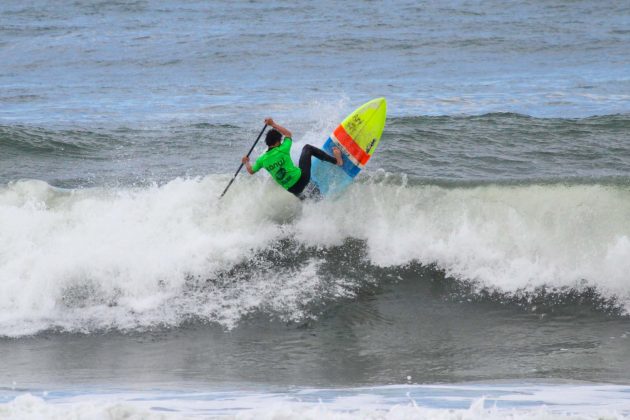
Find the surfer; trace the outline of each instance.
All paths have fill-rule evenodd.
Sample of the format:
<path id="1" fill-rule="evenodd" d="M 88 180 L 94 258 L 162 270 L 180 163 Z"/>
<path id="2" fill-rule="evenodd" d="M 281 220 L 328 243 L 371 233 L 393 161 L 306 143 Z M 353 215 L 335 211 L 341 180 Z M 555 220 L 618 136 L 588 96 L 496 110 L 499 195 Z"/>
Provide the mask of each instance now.
<path id="1" fill-rule="evenodd" d="M 266 135 L 265 141 L 268 147 L 267 151 L 257 158 L 252 167 L 248 156 L 242 157 L 242 163 L 246 166 L 247 172 L 253 175 L 262 168 L 267 170 L 278 184 L 301 199 L 305 198 L 300 195 L 308 184 L 311 176 L 311 160 L 312 156 L 339 166 L 343 166 L 342 154 L 339 148 L 333 147 L 334 158 L 320 149 L 308 144 L 303 147 L 299 161 L 299 167 L 295 166 L 290 156 L 290 149 L 292 145 L 292 135 L 289 130 L 274 122 L 272 118 L 266 118 L 264 123 L 273 128 Z M 284 141 L 281 140 L 284 135 Z"/>

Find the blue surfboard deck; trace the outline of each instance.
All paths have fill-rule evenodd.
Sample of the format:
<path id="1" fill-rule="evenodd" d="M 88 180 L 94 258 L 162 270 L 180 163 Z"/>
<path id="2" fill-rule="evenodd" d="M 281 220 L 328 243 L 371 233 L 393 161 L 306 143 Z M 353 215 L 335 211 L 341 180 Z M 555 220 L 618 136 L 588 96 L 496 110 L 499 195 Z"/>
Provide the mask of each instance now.
<path id="1" fill-rule="evenodd" d="M 311 181 L 323 196 L 339 194 L 349 186 L 361 169 L 353 163 L 342 150 L 343 160 L 343 166 L 339 166 L 314 158 L 312 163 L 311 174 Z M 329 137 L 321 149 L 332 156 L 333 152 L 334 142 Z"/>

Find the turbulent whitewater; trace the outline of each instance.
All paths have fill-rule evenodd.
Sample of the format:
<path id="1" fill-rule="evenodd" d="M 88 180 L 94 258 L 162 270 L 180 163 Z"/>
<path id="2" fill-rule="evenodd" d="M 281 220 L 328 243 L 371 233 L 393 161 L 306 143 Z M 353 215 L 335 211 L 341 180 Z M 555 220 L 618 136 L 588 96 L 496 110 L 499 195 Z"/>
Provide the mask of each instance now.
<path id="1" fill-rule="evenodd" d="M 42 181 L 26 180 L 11 182 L 0 190 L 0 278 L 0 334 L 11 336 L 30 334 L 49 329 L 87 332 L 109 328 L 130 329 L 177 325 L 190 319 L 235 328 L 240 319 L 254 312 L 297 321 L 317 315 L 312 309 L 336 300 L 352 298 L 366 283 L 385 281 L 369 274 L 377 268 L 393 272 L 412 263 L 432 267 L 455 279 L 473 283 L 476 288 L 506 293 L 534 293 L 541 288 L 569 291 L 593 288 L 606 299 L 617 299 L 625 313 L 630 297 L 627 275 L 630 270 L 630 187 L 624 185 L 578 184 L 443 186 L 414 182 L 383 172 L 377 172 L 354 185 L 344 197 L 303 205 L 266 180 L 242 179 L 222 202 L 217 198 L 228 177 L 222 176 L 175 180 L 151 187 L 67 189 L 55 188 Z M 343 261 L 352 258 L 360 264 L 365 276 L 356 276 L 356 266 Z"/>

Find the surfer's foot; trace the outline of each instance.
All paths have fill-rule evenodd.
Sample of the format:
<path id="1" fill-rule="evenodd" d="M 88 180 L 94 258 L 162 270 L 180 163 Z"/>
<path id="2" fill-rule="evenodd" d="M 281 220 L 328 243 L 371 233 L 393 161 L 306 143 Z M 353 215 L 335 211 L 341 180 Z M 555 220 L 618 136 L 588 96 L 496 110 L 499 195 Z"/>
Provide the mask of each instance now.
<path id="1" fill-rule="evenodd" d="M 342 153 L 338 147 L 333 147 L 332 151 L 333 151 L 334 156 L 336 159 L 336 165 L 338 166 L 342 166 L 343 164 Z"/>

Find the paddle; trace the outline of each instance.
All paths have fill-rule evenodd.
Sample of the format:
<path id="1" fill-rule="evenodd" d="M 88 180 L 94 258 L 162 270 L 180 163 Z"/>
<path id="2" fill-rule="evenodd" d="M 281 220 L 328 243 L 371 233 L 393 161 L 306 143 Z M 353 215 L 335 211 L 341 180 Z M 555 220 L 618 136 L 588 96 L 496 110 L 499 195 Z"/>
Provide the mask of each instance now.
<path id="1" fill-rule="evenodd" d="M 221 199 L 226 193 L 236 178 L 240 171 L 244 165 L 244 163 L 241 163 L 233 177 L 219 198 Z M 252 146 L 246 156 L 249 157 L 256 145 L 260 139 L 264 132 L 267 127 L 266 123 L 263 128 Z"/>

